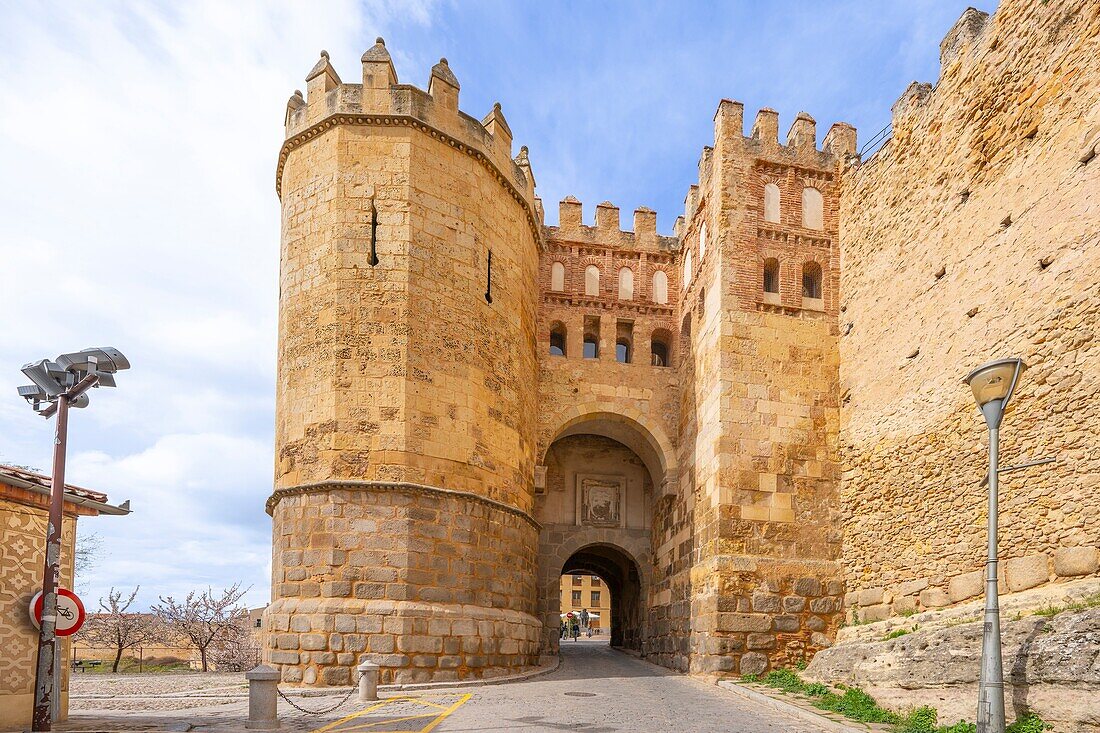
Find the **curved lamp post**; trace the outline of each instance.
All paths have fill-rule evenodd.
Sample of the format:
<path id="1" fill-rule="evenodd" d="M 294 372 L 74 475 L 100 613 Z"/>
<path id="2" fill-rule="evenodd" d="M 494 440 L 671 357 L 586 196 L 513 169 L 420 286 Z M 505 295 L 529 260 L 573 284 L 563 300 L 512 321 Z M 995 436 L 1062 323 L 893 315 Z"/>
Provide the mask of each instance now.
<path id="1" fill-rule="evenodd" d="M 988 554 L 986 568 L 984 625 L 977 722 L 977 733 L 1005 733 L 1005 715 L 997 579 L 998 455 L 999 428 L 1006 408 L 1015 390 L 1019 377 L 1026 368 L 1024 361 L 1018 358 L 1009 358 L 986 363 L 973 371 L 964 379 L 971 389 L 989 430 L 988 507 Z"/>

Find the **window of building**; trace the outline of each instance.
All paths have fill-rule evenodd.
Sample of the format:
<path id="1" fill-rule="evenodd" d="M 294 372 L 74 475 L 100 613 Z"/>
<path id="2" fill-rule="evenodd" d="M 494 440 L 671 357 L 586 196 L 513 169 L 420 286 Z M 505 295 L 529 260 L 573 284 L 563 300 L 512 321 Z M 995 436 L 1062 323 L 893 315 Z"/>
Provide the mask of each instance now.
<path id="1" fill-rule="evenodd" d="M 668 304 L 668 278 L 666 273 L 662 270 L 656 270 L 653 275 L 653 300 L 658 304 Z"/>
<path id="2" fill-rule="evenodd" d="M 599 607 L 601 600 L 601 591 L 596 591 L 594 590 L 590 592 L 591 601 L 590 599 L 590 605 Z"/>
<path id="3" fill-rule="evenodd" d="M 596 587 L 600 586 L 602 582 L 600 578 L 596 576 L 592 576 L 591 581 L 591 585 Z"/>
<path id="4" fill-rule="evenodd" d="M 618 340 L 616 344 L 616 361 L 620 363 L 627 363 L 631 362 L 630 344 L 623 340 Z"/>
<path id="5" fill-rule="evenodd" d="M 633 321 L 619 320 L 616 325 L 616 360 L 620 363 L 628 363 L 632 362 L 633 350 Z"/>
<path id="6" fill-rule="evenodd" d="M 823 229 L 823 198 L 821 192 L 815 188 L 809 187 L 803 188 L 802 203 L 802 222 L 804 227 L 814 229 Z"/>
<path id="7" fill-rule="evenodd" d="M 815 262 L 808 262 L 803 265 L 802 294 L 804 298 L 818 299 L 822 299 L 822 271 L 820 265 Z"/>
<path id="8" fill-rule="evenodd" d="M 683 262 L 683 283 L 685 288 L 689 286 L 692 278 L 692 252 L 690 248 L 685 251 Z"/>
<path id="9" fill-rule="evenodd" d="M 567 333 L 565 325 L 558 322 L 552 325 L 550 333 L 550 345 L 549 354 L 557 356 L 566 356 L 566 337 Z"/>
<path id="10" fill-rule="evenodd" d="M 554 262 L 551 267 L 551 290 L 557 292 L 562 292 L 565 288 L 565 268 L 563 263 L 559 262 Z"/>
<path id="11" fill-rule="evenodd" d="M 707 245 L 707 228 L 705 220 L 700 226 L 699 243 L 700 262 L 704 261 Z"/>
<path id="12" fill-rule="evenodd" d="M 599 359 L 600 319 L 598 316 L 585 316 L 584 323 L 583 350 L 582 356 L 586 359 Z"/>
<path id="13" fill-rule="evenodd" d="M 620 300 L 633 300 L 634 280 L 632 269 L 625 267 L 619 269 L 618 296 Z"/>
<path id="14" fill-rule="evenodd" d="M 768 222 L 778 223 L 780 220 L 780 188 L 774 183 L 767 183 L 764 188 L 764 220 Z"/>
<path id="15" fill-rule="evenodd" d="M 659 329 L 654 331 L 651 337 L 651 364 L 654 366 L 664 367 L 671 366 L 669 346 L 671 342 L 671 335 L 666 329 Z"/>
<path id="16" fill-rule="evenodd" d="M 582 591 L 576 590 L 571 592 L 571 600 L 574 605 L 579 605 L 582 601 Z"/>
<path id="17" fill-rule="evenodd" d="M 588 265 L 585 271 L 585 295 L 590 296 L 598 296 L 600 291 L 600 270 L 594 265 Z"/>
<path id="18" fill-rule="evenodd" d="M 765 293 L 779 293 L 779 261 L 774 258 L 770 258 L 764 261 L 763 278 L 763 288 Z"/>
<path id="19" fill-rule="evenodd" d="M 582 576 L 578 575 L 572 575 L 572 585 L 577 586 L 583 585 L 583 580 Z"/>
<path id="20" fill-rule="evenodd" d="M 254 623 L 255 628 L 261 628 L 262 626 L 262 618 L 257 618 Z"/>

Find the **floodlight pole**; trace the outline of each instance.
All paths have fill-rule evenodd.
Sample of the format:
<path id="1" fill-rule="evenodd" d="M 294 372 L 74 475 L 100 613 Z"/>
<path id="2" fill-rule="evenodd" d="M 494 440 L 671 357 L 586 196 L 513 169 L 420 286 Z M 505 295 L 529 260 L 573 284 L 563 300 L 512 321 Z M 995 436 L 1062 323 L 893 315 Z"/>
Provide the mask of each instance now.
<path id="1" fill-rule="evenodd" d="M 56 411 L 56 416 L 50 499 L 42 589 L 42 611 L 37 660 L 32 731 L 51 731 L 51 706 L 54 696 L 60 694 L 60 670 L 56 668 L 56 646 L 57 589 L 60 582 L 60 550 L 62 534 L 65 468 L 69 403 L 97 384 L 100 378 L 94 374 L 90 374 L 70 389 L 58 396 L 57 401 L 49 408 L 50 414 Z"/>

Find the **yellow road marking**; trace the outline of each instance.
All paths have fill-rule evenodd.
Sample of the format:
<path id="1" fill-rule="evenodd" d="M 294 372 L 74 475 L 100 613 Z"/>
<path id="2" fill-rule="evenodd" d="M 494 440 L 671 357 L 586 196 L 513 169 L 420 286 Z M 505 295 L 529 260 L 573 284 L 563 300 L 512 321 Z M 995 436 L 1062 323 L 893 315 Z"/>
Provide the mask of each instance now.
<path id="1" fill-rule="evenodd" d="M 420 730 L 419 733 L 429 733 L 443 721 L 447 717 L 468 701 L 472 697 L 472 693 L 466 693 L 446 710 L 442 714 L 426 727 Z"/>
<path id="2" fill-rule="evenodd" d="M 339 733 L 350 733 L 372 729 L 372 733 L 386 733 L 376 727 L 421 718 L 432 718 L 427 726 L 417 731 L 407 731 L 403 733 L 429 733 L 472 697 L 472 693 L 466 693 L 449 706 L 445 706 L 412 696 L 404 696 L 385 699 L 315 730 L 313 733 L 324 733 L 340 727 Z M 443 711 L 438 713 L 431 712 L 371 722 L 364 722 L 347 727 L 341 727 L 368 713 L 374 712 L 393 703 L 413 703 Z"/>

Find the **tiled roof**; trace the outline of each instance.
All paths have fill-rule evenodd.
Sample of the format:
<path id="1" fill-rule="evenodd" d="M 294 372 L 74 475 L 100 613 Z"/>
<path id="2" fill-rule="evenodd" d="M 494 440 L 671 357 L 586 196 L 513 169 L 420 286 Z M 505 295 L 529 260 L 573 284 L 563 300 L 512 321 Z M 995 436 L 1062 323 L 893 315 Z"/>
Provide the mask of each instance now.
<path id="1" fill-rule="evenodd" d="M 34 484 L 49 491 L 51 487 L 51 477 L 22 468 L 0 464 L 0 482 L 8 483 L 5 479 L 12 478 L 20 482 Z M 70 484 L 65 484 L 65 493 L 96 502 L 106 504 L 108 497 L 102 493 Z"/>

